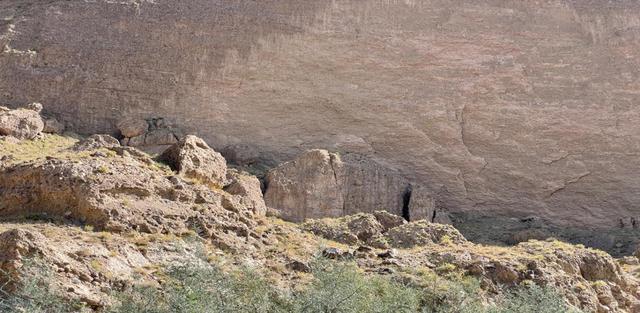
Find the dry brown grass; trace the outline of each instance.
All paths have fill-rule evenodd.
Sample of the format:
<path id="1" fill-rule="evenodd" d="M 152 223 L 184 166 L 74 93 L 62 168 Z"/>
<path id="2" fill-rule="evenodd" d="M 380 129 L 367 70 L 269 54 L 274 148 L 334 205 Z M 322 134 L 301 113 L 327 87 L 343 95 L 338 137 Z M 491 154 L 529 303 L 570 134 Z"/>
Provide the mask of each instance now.
<path id="1" fill-rule="evenodd" d="M 63 157 L 78 156 L 77 152 L 68 151 L 67 149 L 73 146 L 79 140 L 72 137 L 48 134 L 44 134 L 41 138 L 30 140 L 25 140 L 13 142 L 11 141 L 0 141 L 0 156 L 8 155 L 12 157 L 8 164 L 15 164 L 43 159 L 49 156 L 58 157 Z"/>

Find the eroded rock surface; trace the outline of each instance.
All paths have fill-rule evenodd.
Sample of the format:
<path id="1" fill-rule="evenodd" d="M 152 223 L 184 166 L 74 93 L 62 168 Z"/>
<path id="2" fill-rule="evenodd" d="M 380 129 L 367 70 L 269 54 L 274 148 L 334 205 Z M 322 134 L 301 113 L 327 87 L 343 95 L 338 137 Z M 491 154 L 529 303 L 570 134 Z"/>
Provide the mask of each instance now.
<path id="1" fill-rule="evenodd" d="M 238 239 L 230 234 L 240 233 L 242 237 L 250 235 L 249 227 L 253 222 L 248 218 L 255 215 L 255 205 L 248 207 L 242 203 L 251 204 L 256 201 L 255 197 L 245 201 L 243 195 L 234 196 L 221 190 L 214 190 L 198 182 L 189 182 L 164 170 L 147 156 L 129 147 L 94 148 L 82 150 L 91 155 L 59 159 L 51 158 L 43 161 L 29 162 L 4 169 L 0 174 L 0 218 L 9 219 L 32 217 L 90 225 L 96 229 L 117 232 L 136 230 L 147 233 L 182 233 L 193 230 L 203 237 L 221 240 L 228 237 L 226 245 Z"/>
<path id="2" fill-rule="evenodd" d="M 348 155 L 344 161 L 338 154 L 316 149 L 304 153 L 292 161 L 284 163 L 268 172 L 266 176 L 265 202 L 271 207 L 280 211 L 282 218 L 294 221 L 302 221 L 308 218 L 339 217 L 363 212 L 372 213 L 379 210 L 384 210 L 406 219 L 415 220 L 424 219 L 431 221 L 450 223 L 444 209 L 436 207 L 436 202 L 422 187 L 418 187 L 417 197 L 412 197 L 414 187 L 404 178 L 396 172 L 390 171 L 377 163 L 357 155 Z"/>
<path id="3" fill-rule="evenodd" d="M 0 111 L 0 136 L 12 136 L 21 139 L 32 139 L 34 138 L 43 131 L 45 125 L 38 111 L 26 108 L 20 108 L 22 109 L 10 110 L 4 110 Z"/>
<path id="4" fill-rule="evenodd" d="M 210 148 L 204 140 L 192 135 L 188 135 L 162 153 L 159 157 L 160 160 L 168 164 L 181 175 L 214 186 L 221 187 L 225 185 L 227 180 L 227 166 L 226 161 L 221 154 Z"/>
<path id="5" fill-rule="evenodd" d="M 484 212 L 493 216 L 524 217 L 534 214 L 563 227 L 614 229 L 637 232 L 625 221 L 638 218 L 640 180 L 634 169 L 640 168 L 640 112 L 637 85 L 640 80 L 640 4 L 636 1 L 573 1 L 422 0 L 406 1 L 351 0 L 329 1 L 305 0 L 267 1 L 204 0 L 170 1 L 40 1 L 5 0 L 0 7 L 0 101 L 14 107 L 37 100 L 73 130 L 83 133 L 115 133 L 115 124 L 122 116 L 145 119 L 150 113 L 171 117 L 188 133 L 197 133 L 218 150 L 228 146 L 248 146 L 262 157 L 280 163 L 314 147 L 363 154 L 400 173 L 411 181 L 424 186 L 449 209 L 458 212 Z"/>

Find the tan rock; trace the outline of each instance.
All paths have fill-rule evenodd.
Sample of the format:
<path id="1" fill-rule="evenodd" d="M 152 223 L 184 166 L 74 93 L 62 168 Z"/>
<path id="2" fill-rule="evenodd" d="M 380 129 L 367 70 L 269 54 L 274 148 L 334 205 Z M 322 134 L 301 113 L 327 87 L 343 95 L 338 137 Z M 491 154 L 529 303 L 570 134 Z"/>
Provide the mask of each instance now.
<path id="1" fill-rule="evenodd" d="M 339 177 L 342 177 L 343 164 L 338 155 L 324 150 L 310 150 L 292 161 L 283 164 L 269 172 L 266 177 L 267 188 L 264 196 L 266 204 L 281 211 L 282 218 L 293 221 L 302 221 L 308 218 L 337 217 L 344 215 L 344 195 Z"/>
<path id="2" fill-rule="evenodd" d="M 162 153 L 158 158 L 168 164 L 181 175 L 215 186 L 220 187 L 224 186 L 226 182 L 227 168 L 226 162 L 222 155 L 209 147 L 205 141 L 193 135 L 188 135 Z"/>
<path id="3" fill-rule="evenodd" d="M 257 216 L 265 216 L 267 209 L 264 200 L 261 188 L 261 184 L 257 177 L 234 171 L 229 171 L 227 176 L 230 183 L 223 189 L 232 194 L 242 196 L 241 201 L 246 207 L 251 209 Z"/>
<path id="4" fill-rule="evenodd" d="M 18 109 L 6 111 L 0 113 L 0 136 L 12 136 L 21 139 L 33 139 L 44 130 L 44 123 L 38 112 L 26 109 Z"/>
<path id="5" fill-rule="evenodd" d="M 392 214 L 385 211 L 374 211 L 373 214 L 377 220 L 382 226 L 383 227 L 383 231 L 386 231 L 390 229 L 407 223 L 407 221 L 403 218 L 397 215 Z"/>
<path id="6" fill-rule="evenodd" d="M 142 135 L 147 132 L 149 126 L 146 120 L 140 119 L 128 118 L 120 121 L 116 124 L 116 126 L 122 135 L 129 138 L 138 136 Z"/>
<path id="7" fill-rule="evenodd" d="M 129 146 L 138 147 L 146 145 L 145 144 L 145 134 L 137 136 L 129 138 L 128 137 L 127 144 Z"/>
<path id="8" fill-rule="evenodd" d="M 447 242 L 452 243 L 463 243 L 467 241 L 461 233 L 451 226 L 435 223 L 431 223 L 425 220 L 419 220 L 419 221 L 408 223 L 389 230 L 386 235 L 389 241 L 390 245 L 397 247 L 409 248 L 422 245 Z"/>
<path id="9" fill-rule="evenodd" d="M 404 204 L 409 185 L 406 180 L 376 164 L 355 156 L 349 156 L 349 162 L 341 160 L 339 155 L 323 150 L 309 150 L 292 161 L 284 163 L 268 172 L 266 179 L 266 186 L 265 200 L 267 205 L 282 211 L 283 218 L 294 221 L 301 221 L 307 218 L 336 217 L 363 212 L 371 213 L 378 210 L 386 210 L 400 216 L 403 215 Z"/>
<path id="10" fill-rule="evenodd" d="M 74 151 L 85 151 L 98 149 L 103 148 L 108 148 L 120 146 L 120 142 L 115 138 L 109 135 L 101 134 L 95 134 L 81 140 L 73 146 Z"/>
<path id="11" fill-rule="evenodd" d="M 256 215 L 240 203 L 224 203 L 226 192 L 211 189 L 198 183 L 189 183 L 176 179 L 168 179 L 165 172 L 153 166 L 149 157 L 140 152 L 141 156 L 137 155 L 132 147 L 115 147 L 116 155 L 80 157 L 76 159 L 51 159 L 29 164 L 16 165 L 0 173 L 0 218 L 17 218 L 27 216 L 45 216 L 51 219 L 74 222 L 91 225 L 97 230 L 107 230 L 116 232 L 136 230 L 147 233 L 170 233 L 179 234 L 191 229 L 198 229 L 209 236 L 240 232 L 246 236 L 244 223 L 253 224 L 249 218 Z M 230 235 L 229 245 L 240 239 Z M 242 196 L 234 196 L 236 202 L 242 202 Z"/>

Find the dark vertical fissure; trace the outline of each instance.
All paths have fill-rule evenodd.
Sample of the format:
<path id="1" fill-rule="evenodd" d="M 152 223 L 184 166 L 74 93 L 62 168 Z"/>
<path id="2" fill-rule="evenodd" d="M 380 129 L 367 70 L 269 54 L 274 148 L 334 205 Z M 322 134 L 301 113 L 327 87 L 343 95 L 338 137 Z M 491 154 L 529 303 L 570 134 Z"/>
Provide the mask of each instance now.
<path id="1" fill-rule="evenodd" d="M 412 186 L 409 184 L 406 188 L 403 197 L 402 216 L 405 220 L 410 221 L 410 214 L 409 205 L 411 200 L 412 192 Z"/>

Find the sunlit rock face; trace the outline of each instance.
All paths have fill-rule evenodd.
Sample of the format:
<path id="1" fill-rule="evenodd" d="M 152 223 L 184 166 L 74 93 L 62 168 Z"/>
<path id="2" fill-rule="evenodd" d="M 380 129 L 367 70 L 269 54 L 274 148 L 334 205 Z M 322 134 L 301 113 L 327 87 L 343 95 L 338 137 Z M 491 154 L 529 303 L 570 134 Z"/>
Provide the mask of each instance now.
<path id="1" fill-rule="evenodd" d="M 497 1 L 269 0 L 265 1 L 231 0 L 42 1 L 4 0 L 0 8 L 0 103 L 12 107 L 35 101 L 44 103 L 44 111 L 81 133 L 115 132 L 116 122 L 124 117 L 139 118 L 165 117 L 188 132 L 201 136 L 215 149 L 240 146 L 260 160 L 286 161 L 313 147 L 361 155 L 400 173 L 408 180 L 426 187 L 439 204 L 453 212 L 512 217 L 535 216 L 553 224 L 577 227 L 635 229 L 640 203 L 640 6 L 634 1 Z"/>

